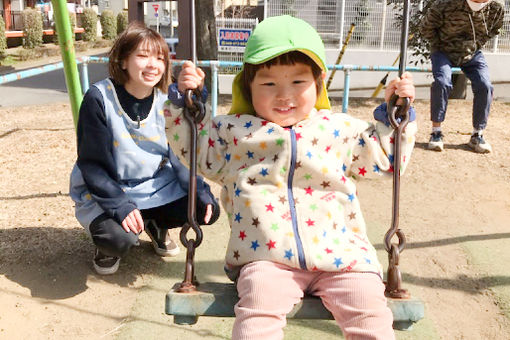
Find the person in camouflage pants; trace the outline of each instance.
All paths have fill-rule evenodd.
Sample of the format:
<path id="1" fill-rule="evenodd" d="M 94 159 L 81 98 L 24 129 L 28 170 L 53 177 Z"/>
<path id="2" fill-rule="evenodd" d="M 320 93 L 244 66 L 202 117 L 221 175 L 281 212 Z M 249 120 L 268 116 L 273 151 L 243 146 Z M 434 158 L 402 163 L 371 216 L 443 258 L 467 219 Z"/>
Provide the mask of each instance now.
<path id="1" fill-rule="evenodd" d="M 441 131 L 441 124 L 445 118 L 449 95 L 453 87 L 452 82 L 452 67 L 460 67 L 466 76 L 471 82 L 474 96 L 473 107 L 473 131 L 468 145 L 477 153 L 487 153 L 492 151 L 490 144 L 484 140 L 483 133 L 486 127 L 493 97 L 493 87 L 490 81 L 488 65 L 481 50 L 484 45 L 492 38 L 496 36 L 503 24 L 504 8 L 502 4 L 496 0 L 436 0 L 426 13 L 421 22 L 421 34 L 429 42 L 430 46 L 432 69 L 434 80 L 431 86 L 431 110 L 432 132 L 428 146 L 430 150 L 443 151 L 443 135 Z"/>

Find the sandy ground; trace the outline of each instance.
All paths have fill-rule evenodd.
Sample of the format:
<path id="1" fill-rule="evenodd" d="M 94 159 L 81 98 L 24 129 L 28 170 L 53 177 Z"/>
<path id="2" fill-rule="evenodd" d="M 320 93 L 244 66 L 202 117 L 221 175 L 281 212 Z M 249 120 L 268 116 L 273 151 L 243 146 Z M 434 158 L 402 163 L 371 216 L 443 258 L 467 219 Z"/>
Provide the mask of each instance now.
<path id="1" fill-rule="evenodd" d="M 171 317 L 164 314 L 164 295 L 173 283 L 182 279 L 183 253 L 174 259 L 164 260 L 154 255 L 147 238 L 122 261 L 119 272 L 109 278 L 94 274 L 91 264 L 93 245 L 73 217 L 73 204 L 68 195 L 68 179 L 75 157 L 75 137 L 69 104 L 57 104 L 0 109 L 0 339 L 160 339 L 227 339 L 232 319 L 205 319 L 193 327 L 173 325 Z M 426 151 L 429 130 L 427 101 L 418 101 L 416 105 L 420 130 L 412 162 L 402 180 L 400 225 L 407 237 L 407 248 L 401 256 L 404 287 L 426 303 L 426 317 L 409 332 L 397 332 L 398 339 L 510 339 L 510 239 L 510 135 L 508 131 L 510 104 L 494 102 L 486 137 L 493 145 L 494 153 L 487 155 L 473 154 L 466 145 L 471 127 L 471 101 L 452 101 L 444 127 L 446 150 L 441 153 Z M 380 251 L 381 260 L 386 261 L 381 238 L 391 222 L 391 181 L 361 181 L 358 189 L 373 242 Z M 338 331 L 329 323 L 291 322 L 285 339 L 338 338 Z M 205 241 L 204 250 L 198 257 L 202 275 L 221 276 L 221 254 L 226 245 Z M 376 102 L 367 100 L 350 100 L 350 114 L 367 119 Z M 205 233 L 226 236 L 228 230 L 223 219 Z"/>

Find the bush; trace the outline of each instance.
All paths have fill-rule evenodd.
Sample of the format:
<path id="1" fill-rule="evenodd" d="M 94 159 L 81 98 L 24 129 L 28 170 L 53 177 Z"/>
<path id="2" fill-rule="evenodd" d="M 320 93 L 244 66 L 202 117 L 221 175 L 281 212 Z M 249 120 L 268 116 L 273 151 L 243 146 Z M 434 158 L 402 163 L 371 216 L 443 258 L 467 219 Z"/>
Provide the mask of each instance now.
<path id="1" fill-rule="evenodd" d="M 102 29 L 102 35 L 103 39 L 109 40 L 113 40 L 116 38 L 117 34 L 116 22 L 115 17 L 113 11 L 109 10 L 104 10 L 101 15 L 100 17 L 100 21 Z"/>
<path id="2" fill-rule="evenodd" d="M 22 16 L 24 25 L 24 38 L 23 47 L 31 49 L 41 45 L 43 41 L 43 26 L 42 13 L 32 8 L 27 8 L 22 12 Z"/>
<path id="3" fill-rule="evenodd" d="M 77 40 L 76 39 L 75 31 L 76 23 L 76 14 L 71 12 L 68 12 L 71 29 L 71 33 L 73 41 Z M 52 25 L 52 27 L 55 33 L 54 38 L 54 43 L 57 44 L 58 44 L 58 32 L 57 27 L 55 21 Z"/>
<path id="4" fill-rule="evenodd" d="M 128 24 L 128 13 L 127 11 L 123 11 L 117 14 L 117 35 L 119 35 L 127 28 Z"/>
<path id="5" fill-rule="evenodd" d="M 82 24 L 82 26 L 84 30 L 82 37 L 84 41 L 95 41 L 97 37 L 97 15 L 95 11 L 93 9 L 89 8 L 85 8 L 83 11 Z"/>
<path id="6" fill-rule="evenodd" d="M 7 46 L 6 36 L 5 31 L 5 23 L 2 16 L 0 16 L 0 56 L 4 56 L 6 52 Z"/>

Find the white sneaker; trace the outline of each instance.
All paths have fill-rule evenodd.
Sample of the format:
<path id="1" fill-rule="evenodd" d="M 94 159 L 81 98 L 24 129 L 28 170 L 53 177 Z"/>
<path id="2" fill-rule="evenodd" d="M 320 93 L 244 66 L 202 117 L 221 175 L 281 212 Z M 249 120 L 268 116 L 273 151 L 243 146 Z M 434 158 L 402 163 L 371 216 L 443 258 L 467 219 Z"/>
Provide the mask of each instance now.
<path id="1" fill-rule="evenodd" d="M 471 137 L 469 143 L 468 141 L 468 146 L 478 153 L 488 153 L 492 152 L 492 148 L 490 144 L 484 140 L 483 135 L 477 134 L 479 133 L 474 133 Z"/>
<path id="2" fill-rule="evenodd" d="M 443 135 L 440 130 L 437 132 L 432 132 L 429 140 L 428 149 L 430 150 L 439 151 L 443 151 L 444 147 L 443 140 Z"/>

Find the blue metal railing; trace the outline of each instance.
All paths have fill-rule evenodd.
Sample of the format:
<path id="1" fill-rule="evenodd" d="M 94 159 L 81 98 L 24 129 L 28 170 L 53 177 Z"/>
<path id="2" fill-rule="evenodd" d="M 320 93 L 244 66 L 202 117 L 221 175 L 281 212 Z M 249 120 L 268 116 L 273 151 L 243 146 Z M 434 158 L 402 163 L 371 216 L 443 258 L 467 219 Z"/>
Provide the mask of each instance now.
<path id="1" fill-rule="evenodd" d="M 353 65 L 327 65 L 328 69 L 342 70 L 344 73 L 344 94 L 342 100 L 342 112 L 346 113 L 348 109 L 351 71 L 369 71 L 398 72 L 398 67 L 392 66 L 375 66 Z M 217 112 L 218 96 L 218 72 L 220 68 L 233 67 L 241 67 L 243 62 L 219 61 L 210 60 L 208 61 L 197 61 L 198 66 L 210 68 L 212 77 L 211 88 L 211 99 L 212 115 L 215 116 Z M 63 62 L 54 63 L 30 69 L 3 75 L 0 76 L 0 85 L 10 82 L 49 72 L 63 68 Z M 83 94 L 89 89 L 88 63 L 107 63 L 109 59 L 105 57 L 84 56 L 76 58 L 77 63 L 81 66 L 81 82 Z M 431 73 L 431 68 L 406 67 L 406 71 L 412 72 Z M 453 67 L 451 73 L 461 73 L 461 69 L 457 67 Z M 175 65 L 182 65 L 183 60 L 175 60 L 171 62 Z"/>

